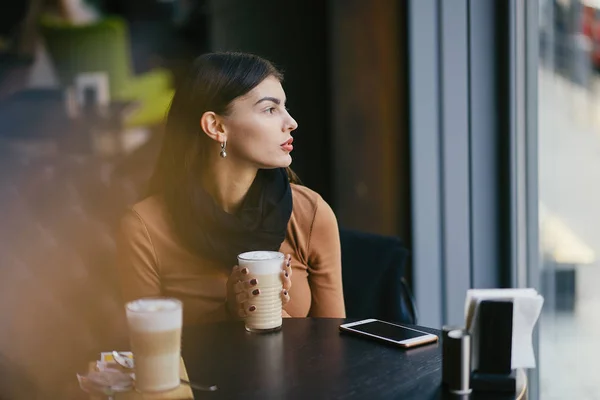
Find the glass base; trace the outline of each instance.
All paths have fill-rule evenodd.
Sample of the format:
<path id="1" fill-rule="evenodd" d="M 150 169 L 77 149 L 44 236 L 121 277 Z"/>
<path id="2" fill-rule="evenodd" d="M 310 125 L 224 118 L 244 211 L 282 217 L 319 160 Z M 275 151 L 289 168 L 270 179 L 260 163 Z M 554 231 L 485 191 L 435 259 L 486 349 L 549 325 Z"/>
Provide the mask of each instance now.
<path id="1" fill-rule="evenodd" d="M 136 392 L 137 392 L 141 394 L 154 394 L 154 393 L 158 394 L 172 391 L 180 387 L 181 385 L 181 379 L 177 379 L 176 383 L 175 380 L 172 385 L 158 388 L 150 388 L 152 389 L 135 387 Z"/>
<path id="2" fill-rule="evenodd" d="M 179 381 L 175 386 L 171 387 L 155 389 L 147 390 L 149 389 L 141 389 L 137 387 L 135 387 L 135 391 L 141 394 L 159 394 L 172 391 L 178 388 L 182 385 Z"/>
<path id="3" fill-rule="evenodd" d="M 253 333 L 266 333 L 275 332 L 281 330 L 282 326 L 283 325 L 279 325 L 279 326 L 273 328 L 261 329 L 251 328 L 247 326 L 245 326 L 246 331 Z"/>

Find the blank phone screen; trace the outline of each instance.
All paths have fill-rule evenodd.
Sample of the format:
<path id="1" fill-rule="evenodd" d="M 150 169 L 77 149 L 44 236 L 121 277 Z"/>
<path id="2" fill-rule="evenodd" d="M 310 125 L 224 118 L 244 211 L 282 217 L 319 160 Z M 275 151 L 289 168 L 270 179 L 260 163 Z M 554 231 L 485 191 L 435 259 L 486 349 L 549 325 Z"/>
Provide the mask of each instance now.
<path id="1" fill-rule="evenodd" d="M 413 330 L 379 321 L 375 321 L 353 326 L 350 329 L 382 337 L 391 339 L 395 341 L 402 341 L 419 337 L 424 336 L 425 333 Z"/>

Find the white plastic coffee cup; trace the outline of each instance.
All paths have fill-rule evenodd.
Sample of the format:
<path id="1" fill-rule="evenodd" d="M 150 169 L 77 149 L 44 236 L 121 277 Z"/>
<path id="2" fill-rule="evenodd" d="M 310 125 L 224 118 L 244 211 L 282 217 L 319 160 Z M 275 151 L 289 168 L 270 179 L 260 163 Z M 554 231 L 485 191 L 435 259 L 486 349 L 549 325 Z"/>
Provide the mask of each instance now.
<path id="1" fill-rule="evenodd" d="M 260 289 L 260 294 L 256 296 L 249 294 L 249 305 L 253 305 L 257 308 L 254 312 L 250 312 L 245 319 L 245 326 L 247 331 L 254 332 L 268 332 L 280 329 L 282 325 L 282 302 L 281 293 L 283 288 L 283 284 L 281 274 L 284 262 L 284 254 L 279 252 L 269 251 L 252 251 L 238 255 L 238 266 L 241 268 L 247 268 L 249 273 L 248 279 L 257 279 L 258 283 L 251 290 Z"/>

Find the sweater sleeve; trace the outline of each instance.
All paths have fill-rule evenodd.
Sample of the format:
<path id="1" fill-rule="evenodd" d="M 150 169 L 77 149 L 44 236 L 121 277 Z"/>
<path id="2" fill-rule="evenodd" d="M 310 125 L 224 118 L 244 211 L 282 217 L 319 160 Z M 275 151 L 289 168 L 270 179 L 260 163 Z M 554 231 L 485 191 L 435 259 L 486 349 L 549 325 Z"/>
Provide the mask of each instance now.
<path id="1" fill-rule="evenodd" d="M 117 265 L 119 281 L 123 300 L 127 302 L 138 298 L 161 295 L 161 288 L 158 264 L 158 259 L 147 228 L 139 214 L 133 210 L 129 210 L 121 220 L 121 228 L 117 246 Z"/>
<path id="2" fill-rule="evenodd" d="M 308 278 L 311 291 L 311 307 L 309 313 L 309 317 L 322 317 L 345 318 L 345 310 L 342 283 L 341 260 L 341 247 L 337 220 L 331 208 L 322 198 L 318 196 L 313 220 L 310 231 L 308 242 L 308 266 L 309 274 Z"/>

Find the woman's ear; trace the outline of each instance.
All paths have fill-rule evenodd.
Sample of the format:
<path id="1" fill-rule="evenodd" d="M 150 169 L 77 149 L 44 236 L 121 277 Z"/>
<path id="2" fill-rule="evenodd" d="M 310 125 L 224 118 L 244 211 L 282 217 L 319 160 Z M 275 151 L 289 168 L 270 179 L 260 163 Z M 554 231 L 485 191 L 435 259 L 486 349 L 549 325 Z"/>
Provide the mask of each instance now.
<path id="1" fill-rule="evenodd" d="M 223 142 L 227 140 L 225 130 L 220 117 L 215 113 L 211 111 L 206 111 L 202 116 L 200 121 L 200 125 L 203 132 L 212 139 L 218 142 Z"/>

